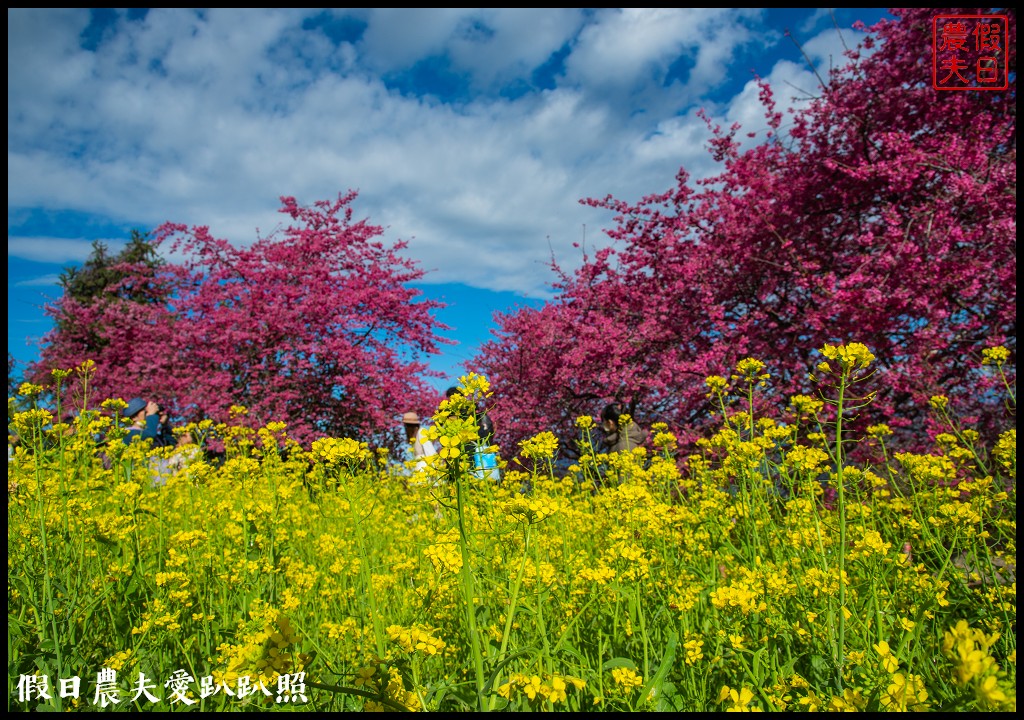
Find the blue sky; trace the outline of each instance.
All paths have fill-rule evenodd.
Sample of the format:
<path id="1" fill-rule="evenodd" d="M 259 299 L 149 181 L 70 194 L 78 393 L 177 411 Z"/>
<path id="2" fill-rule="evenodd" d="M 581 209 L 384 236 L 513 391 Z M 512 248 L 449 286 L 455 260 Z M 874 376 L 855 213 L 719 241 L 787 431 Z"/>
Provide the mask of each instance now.
<path id="1" fill-rule="evenodd" d="M 628 202 L 670 188 L 680 166 L 697 179 L 717 172 L 706 150 L 707 128 L 695 113 L 702 108 L 724 127 L 738 121 L 751 133 L 765 128 L 752 74 L 768 78 L 783 109 L 814 94 L 817 80 L 785 30 L 789 30 L 819 71 L 843 63 L 842 52 L 864 37 L 850 26 L 890 17 L 884 9 L 499 9 L 114 9 L 8 9 L 8 349 L 21 364 L 38 358 L 38 341 L 50 326 L 41 305 L 60 294 L 56 279 L 63 268 L 83 262 L 97 238 L 116 250 L 135 227 L 146 232 L 166 221 L 209 226 L 214 235 L 243 245 L 280 224 L 278 197 L 292 194 L 304 205 L 356 189 L 355 214 L 385 228 L 385 240 L 408 240 L 407 254 L 428 271 L 420 289 L 450 306 L 439 314 L 456 343 L 429 363 L 445 375 L 432 384 L 446 388 L 492 332 L 492 314 L 551 298 L 551 257 L 570 270 L 581 260 L 580 241 L 591 251 L 606 244 L 611 215 L 579 204 L 581 198 L 611 195 Z"/>

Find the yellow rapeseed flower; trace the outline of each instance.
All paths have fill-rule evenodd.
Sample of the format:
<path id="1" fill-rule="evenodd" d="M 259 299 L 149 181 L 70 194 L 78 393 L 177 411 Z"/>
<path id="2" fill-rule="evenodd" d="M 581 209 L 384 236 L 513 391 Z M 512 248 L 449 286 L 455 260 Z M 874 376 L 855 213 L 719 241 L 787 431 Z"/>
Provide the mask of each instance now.
<path id="1" fill-rule="evenodd" d="M 930 705 L 926 702 L 928 694 L 920 677 L 912 674 L 905 675 L 896 672 L 886 690 L 882 695 L 880 701 L 883 707 L 892 711 L 926 711 Z"/>
<path id="2" fill-rule="evenodd" d="M 36 397 L 44 391 L 42 386 L 27 382 L 23 382 L 19 387 L 18 391 L 18 395 L 28 398 Z"/>
<path id="3" fill-rule="evenodd" d="M 879 424 L 870 426 L 865 430 L 869 436 L 877 439 L 883 437 L 892 435 L 894 433 L 887 424 Z"/>
<path id="4" fill-rule="evenodd" d="M 471 372 L 466 375 L 459 378 L 459 393 L 468 398 L 479 396 L 485 398 L 491 396 L 490 385 L 485 377 L 474 372 Z"/>
<path id="5" fill-rule="evenodd" d="M 442 435 L 439 439 L 441 446 L 439 454 L 442 458 L 451 459 L 457 458 L 461 453 L 460 445 L 461 445 L 459 438 Z"/>
<path id="6" fill-rule="evenodd" d="M 994 365 L 999 368 L 1009 360 L 1010 353 L 1008 349 L 1002 346 L 996 346 L 983 350 L 982 357 L 982 365 Z"/>
<path id="7" fill-rule="evenodd" d="M 883 640 L 874 646 L 874 648 L 881 658 L 882 666 L 888 674 L 895 673 L 899 666 L 897 658 L 893 655 L 887 642 Z"/>
<path id="8" fill-rule="evenodd" d="M 760 707 L 749 705 L 755 698 L 753 691 L 748 688 L 744 687 L 737 690 L 724 685 L 720 692 L 718 702 L 722 703 L 727 701 L 731 701 L 731 705 L 725 709 L 728 712 L 743 712 L 760 711 Z"/>
<path id="9" fill-rule="evenodd" d="M 518 496 L 507 501 L 501 505 L 502 511 L 522 522 L 530 524 L 541 522 L 557 512 L 559 508 L 558 502 L 551 498 L 529 498 Z"/>
<path id="10" fill-rule="evenodd" d="M 762 372 L 766 365 L 761 361 L 754 358 L 747 358 L 738 362 L 735 373 L 732 377 L 733 380 L 742 380 L 750 384 L 757 383 L 763 387 L 771 375 Z"/>
<path id="11" fill-rule="evenodd" d="M 943 413 L 947 408 L 949 403 L 948 397 L 944 395 L 935 395 L 930 397 L 929 403 L 932 408 Z"/>
<path id="12" fill-rule="evenodd" d="M 529 439 L 521 441 L 522 455 L 528 459 L 537 460 L 545 460 L 553 458 L 558 448 L 558 441 L 554 434 L 548 431 L 544 431 Z"/>
<path id="13" fill-rule="evenodd" d="M 1015 698 L 1011 698 L 999 685 L 996 675 L 989 675 L 976 685 L 975 692 L 976 697 L 979 703 L 982 707 L 999 709 L 1003 706 L 1011 703 L 1015 711 Z"/>
<path id="14" fill-rule="evenodd" d="M 684 647 L 686 651 L 685 661 L 687 665 L 693 665 L 705 657 L 702 650 L 704 644 L 702 640 L 697 639 L 693 639 L 684 643 Z"/>
<path id="15" fill-rule="evenodd" d="M 819 352 L 829 360 L 838 362 L 842 371 L 846 373 L 856 369 L 864 369 L 876 358 L 864 344 L 855 342 L 843 345 L 835 346 L 826 343 Z"/>
<path id="16" fill-rule="evenodd" d="M 705 378 L 705 383 L 710 391 L 708 395 L 709 397 L 713 394 L 718 393 L 725 393 L 728 389 L 728 381 L 724 377 L 717 375 L 712 375 Z"/>
<path id="17" fill-rule="evenodd" d="M 539 676 L 533 674 L 523 688 L 523 691 L 530 700 L 534 700 L 541 691 L 542 682 Z"/>
<path id="18" fill-rule="evenodd" d="M 553 703 L 567 700 L 566 689 L 566 681 L 559 677 L 555 676 L 551 678 L 551 690 L 548 696 L 548 700 Z"/>
<path id="19" fill-rule="evenodd" d="M 626 692 L 630 692 L 633 688 L 639 688 L 643 683 L 643 677 L 630 668 L 614 668 L 612 671 L 612 677 L 617 686 Z"/>

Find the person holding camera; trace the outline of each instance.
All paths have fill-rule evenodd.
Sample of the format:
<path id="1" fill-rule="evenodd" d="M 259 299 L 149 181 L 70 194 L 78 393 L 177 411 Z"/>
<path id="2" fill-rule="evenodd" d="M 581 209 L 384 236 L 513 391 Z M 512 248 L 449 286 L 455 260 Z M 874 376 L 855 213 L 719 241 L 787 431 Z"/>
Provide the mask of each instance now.
<path id="1" fill-rule="evenodd" d="M 160 429 L 159 406 L 155 401 L 145 401 L 140 398 L 133 398 L 123 412 L 123 416 L 129 419 L 132 423 L 128 429 L 128 433 L 124 436 L 123 440 L 126 445 L 130 445 L 135 439 L 151 439 L 156 441 Z"/>

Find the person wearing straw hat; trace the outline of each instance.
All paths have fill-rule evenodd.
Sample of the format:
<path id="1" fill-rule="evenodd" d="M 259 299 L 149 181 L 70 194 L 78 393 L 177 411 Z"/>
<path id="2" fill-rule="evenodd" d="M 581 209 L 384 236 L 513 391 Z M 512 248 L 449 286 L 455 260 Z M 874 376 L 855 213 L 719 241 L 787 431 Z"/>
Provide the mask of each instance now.
<path id="1" fill-rule="evenodd" d="M 417 461 L 416 470 L 424 470 L 427 466 L 426 458 L 436 454 L 436 449 L 433 443 L 427 436 L 417 413 L 411 411 L 403 413 L 402 420 L 406 434 L 407 441 L 411 443 L 414 457 Z"/>

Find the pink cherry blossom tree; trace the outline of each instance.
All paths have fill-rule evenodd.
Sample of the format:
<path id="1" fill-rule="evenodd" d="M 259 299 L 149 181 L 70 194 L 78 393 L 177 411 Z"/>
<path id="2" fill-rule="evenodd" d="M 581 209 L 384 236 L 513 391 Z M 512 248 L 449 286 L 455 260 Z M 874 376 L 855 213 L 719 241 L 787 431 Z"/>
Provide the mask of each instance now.
<path id="1" fill-rule="evenodd" d="M 162 264 L 152 282 L 168 290 L 165 302 L 143 304 L 107 296 L 86 303 L 65 295 L 49 311 L 65 320 L 47 336 L 36 371 L 73 366 L 89 358 L 97 363 L 93 393 L 94 398 L 143 396 L 166 403 L 183 419 L 229 420 L 232 405 L 249 409 L 244 421 L 256 427 L 271 421 L 286 421 L 288 434 L 304 443 L 325 435 L 355 437 L 383 444 L 396 442 L 397 413 L 407 410 L 429 411 L 437 396 L 424 382 L 431 374 L 423 358 L 438 351 L 439 331 L 446 329 L 434 316 L 441 304 L 424 299 L 410 284 L 424 276 L 417 264 L 399 254 L 406 242 L 383 243 L 381 228 L 353 218 L 353 192 L 334 200 L 301 207 L 294 198 L 283 196 L 281 212 L 290 218 L 289 226 L 244 248 L 212 236 L 207 228 L 168 223 L 154 231 L 154 244 L 188 260 Z M 83 335 L 103 337 L 99 356 L 86 356 Z"/>
<path id="2" fill-rule="evenodd" d="M 682 168 L 672 189 L 631 204 L 609 197 L 583 202 L 616 212 L 612 248 L 587 256 L 578 271 L 558 272 L 557 297 L 544 308 L 520 310 L 498 317 L 498 330 L 471 365 L 490 379 L 496 395 L 492 414 L 509 444 L 538 430 L 556 428 L 565 440 L 577 435 L 572 423 L 579 414 L 596 415 L 607 400 L 624 401 L 641 423 L 664 421 L 686 441 L 699 434 L 711 411 L 703 380 L 712 373 L 728 376 L 739 360 L 752 356 L 765 362 L 773 377 L 762 401 L 782 403 L 793 393 L 814 393 L 809 377 L 824 343 L 863 342 L 876 354 L 875 401 L 855 419 L 858 423 L 887 422 L 896 433 L 893 443 L 909 448 L 936 431 L 928 413 L 929 396 L 949 395 L 964 419 L 988 431 L 1013 421 L 981 365 L 982 349 L 1000 343 L 1015 352 L 1016 251 L 1015 14 L 1009 22 L 1009 91 L 941 92 L 931 87 L 932 9 L 907 9 L 871 28 L 869 38 L 820 86 L 818 98 L 788 115 L 777 110 L 772 87 L 759 83 L 769 131 L 756 145 L 744 150 L 736 137 L 741 128 L 712 128 L 710 150 L 723 169 L 716 177 L 694 183 Z M 941 11 L 977 15 L 977 9 Z"/>

